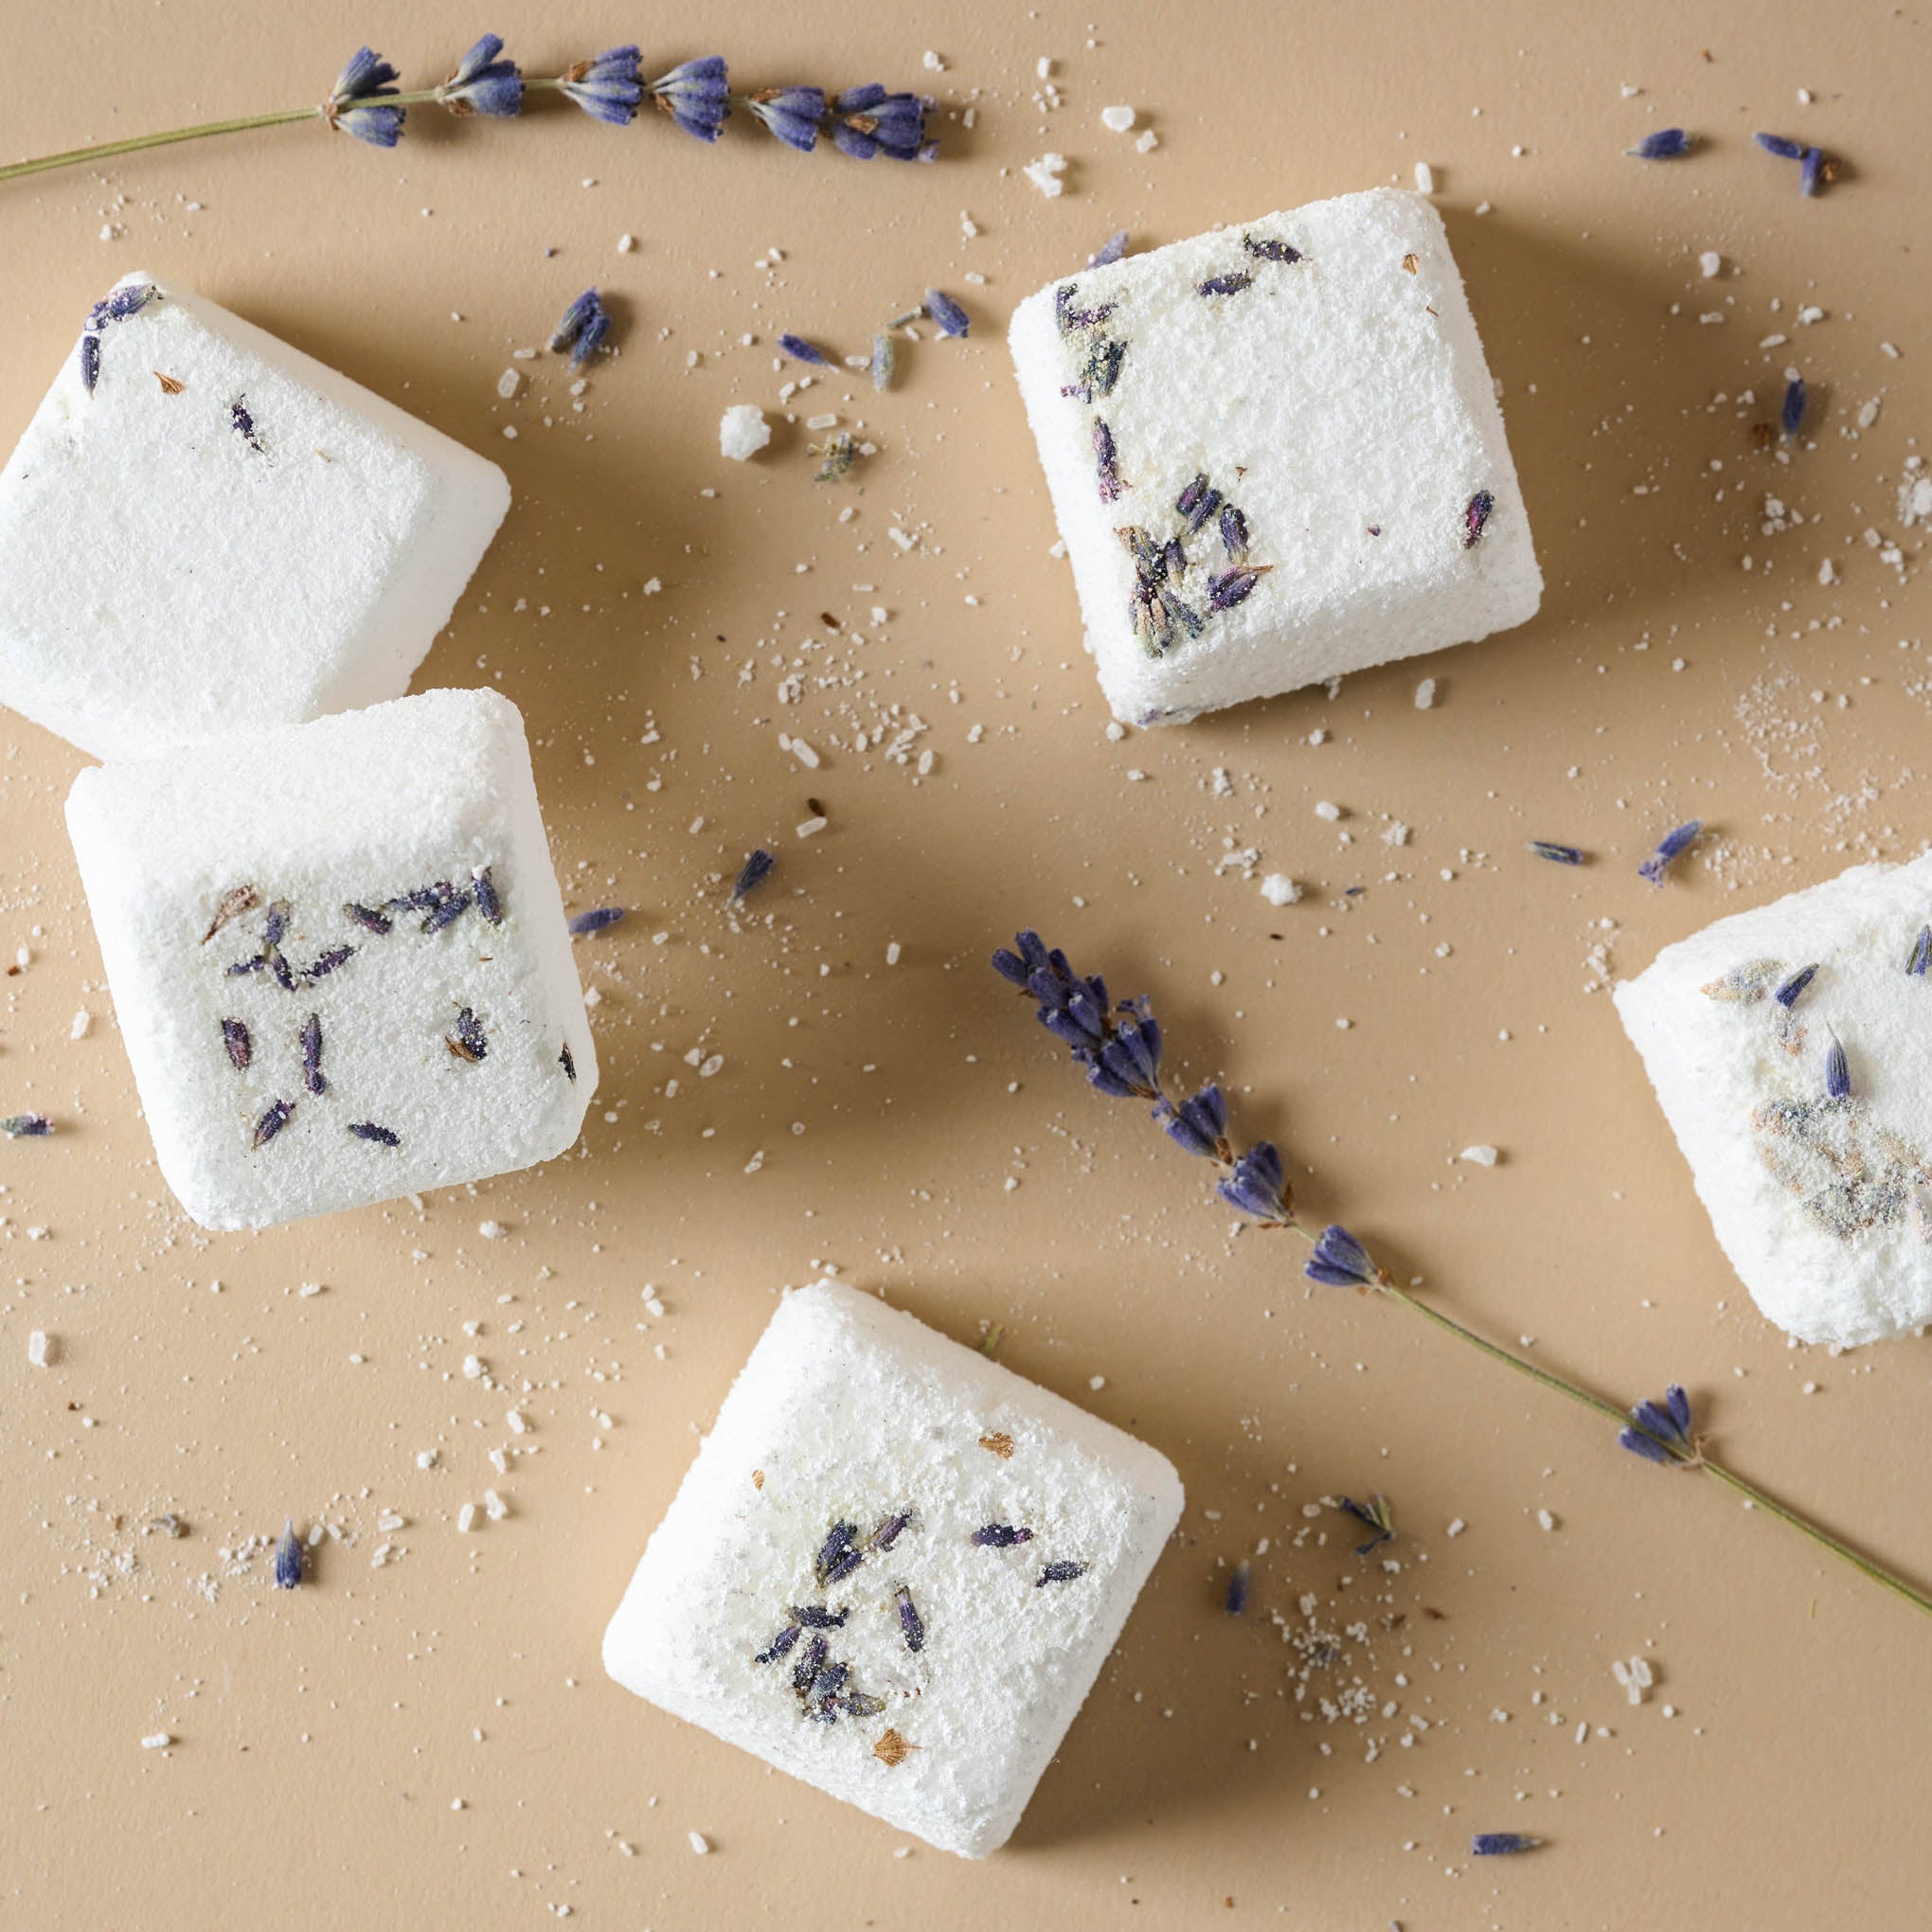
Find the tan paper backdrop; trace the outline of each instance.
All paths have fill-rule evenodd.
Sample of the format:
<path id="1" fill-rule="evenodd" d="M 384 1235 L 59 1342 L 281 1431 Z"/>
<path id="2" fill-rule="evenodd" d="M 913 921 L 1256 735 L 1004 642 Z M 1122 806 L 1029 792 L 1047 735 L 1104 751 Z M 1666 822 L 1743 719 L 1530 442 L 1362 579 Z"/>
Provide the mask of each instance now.
<path id="1" fill-rule="evenodd" d="M 1157 1003 L 1182 1076 L 1228 1081 L 1243 1131 L 1283 1140 L 1310 1213 L 1346 1218 L 1453 1311 L 1626 1399 L 1684 1379 L 1740 1467 L 1926 1579 L 1926 1346 L 1790 1351 L 1728 1274 L 1609 1005 L 1605 983 L 1710 917 L 1925 839 L 1923 603 L 1896 491 L 1925 418 L 1925 27 L 1913 9 L 1730 5 L 725 7 L 235 8 L 84 1 L 9 22 L 9 155 L 315 98 L 359 39 L 433 80 L 488 26 L 536 73 L 633 36 L 654 67 L 715 49 L 748 81 L 881 80 L 937 91 L 944 161 L 930 170 L 795 156 L 740 125 L 707 150 L 654 119 L 620 134 L 550 102 L 514 125 L 415 120 L 394 155 L 296 126 L 0 188 L 0 436 L 23 426 L 96 295 L 132 266 L 182 277 L 502 461 L 516 507 L 419 683 L 496 682 L 525 708 L 565 896 L 635 911 L 580 951 L 606 1073 L 580 1151 L 538 1173 L 254 1238 L 202 1235 L 154 1171 L 60 818 L 79 753 L 0 717 L 0 1111 L 44 1106 L 60 1136 L 0 1146 L 0 1919 L 31 1927 L 403 1926 L 824 1927 L 1905 1925 L 1924 1922 L 1932 1626 L 1704 1486 L 1635 1464 L 1591 1422 L 1348 1293 L 1307 1291 L 1279 1242 L 1243 1237 L 1132 1107 L 1092 1099 L 981 962 L 1021 922 Z M 1169 731 L 1109 742 L 1000 336 L 1011 305 L 1125 224 L 1141 245 L 1376 182 L 1406 182 L 1428 160 L 1490 350 L 1549 585 L 1539 619 L 1490 643 Z M 1159 1444 L 1188 1482 L 1185 1523 L 1010 1851 L 976 1868 L 927 1851 L 639 1705 L 600 1675 L 601 1624 L 777 1291 L 824 1261 L 965 1340 L 1003 1322 L 1006 1362 Z M 749 468 L 719 459 L 717 418 L 734 401 L 778 408 L 771 339 L 788 328 L 851 349 L 934 282 L 971 307 L 971 341 L 909 348 L 888 396 L 839 374 L 808 395 L 880 445 L 847 483 L 814 484 L 802 409 Z M 554 358 L 504 403 L 497 377 L 587 281 L 610 293 L 621 348 L 575 401 Z M 1384 1492 L 1396 1508 L 1395 1572 L 1358 1563 L 1324 1494 Z M 1785 465 L 1751 440 L 1794 358 L 1813 382 L 1812 444 Z M 1822 140 L 1852 165 L 1817 201 L 1748 140 L 1763 125 Z M 288 1515 L 334 1530 L 300 1593 L 271 1589 L 264 1544 Z M 782 855 L 756 922 L 729 930 L 718 883 L 760 841 Z M 1713 833 L 1662 893 L 1633 869 L 1659 831 L 1695 814 Z M 1648 167 L 1621 151 L 1672 122 L 1702 136 L 1691 159 Z M 1246 1620 L 1219 1614 L 1227 1565 L 1266 1540 Z M 1534 1858 L 1471 1864 L 1477 1830 L 1542 1835 Z M 1579 842 L 1600 858 L 1574 874 L 1526 858 L 1528 835 Z M 1019 170 L 1048 149 L 1070 157 L 1064 196 L 1045 201 Z M 535 1422 L 505 1478 L 489 1465 L 512 1401 Z M 511 1513 L 462 1536 L 456 1512 L 493 1483 Z M 1630 1708 L 1610 1666 L 1641 1652 L 1657 1683 Z M 1159 135 L 1147 153 L 1098 119 L 1118 102 Z M 1276 869 L 1311 888 L 1279 911 L 1257 888 Z M 1767 492 L 1804 521 L 1766 535 Z"/>

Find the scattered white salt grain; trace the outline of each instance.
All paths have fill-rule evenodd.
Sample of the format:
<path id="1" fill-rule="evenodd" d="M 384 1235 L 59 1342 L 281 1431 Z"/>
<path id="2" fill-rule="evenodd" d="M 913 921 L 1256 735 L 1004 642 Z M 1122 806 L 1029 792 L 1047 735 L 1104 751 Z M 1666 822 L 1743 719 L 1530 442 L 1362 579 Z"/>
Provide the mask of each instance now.
<path id="1" fill-rule="evenodd" d="M 1131 105 L 1107 106 L 1101 110 L 1100 117 L 1103 126 L 1114 133 L 1125 133 L 1133 129 L 1136 116 L 1136 111 Z"/>
<path id="2" fill-rule="evenodd" d="M 82 1039 L 88 1034 L 92 1022 L 92 1015 L 88 1011 L 82 1009 L 76 1011 L 70 1024 L 70 1039 L 76 1041 Z"/>
<path id="3" fill-rule="evenodd" d="M 466 1379 L 476 1380 L 481 1378 L 485 1372 L 485 1366 L 481 1358 L 474 1353 L 465 1357 L 462 1364 L 462 1373 Z"/>
<path id="4" fill-rule="evenodd" d="M 1465 1147 L 1457 1157 L 1461 1161 L 1492 1168 L 1499 1161 L 1499 1151 L 1494 1145 L 1478 1144 Z"/>
<path id="5" fill-rule="evenodd" d="M 1067 168 L 1066 158 L 1061 154 L 1049 152 L 1038 160 L 1026 166 L 1022 170 L 1023 174 L 1044 195 L 1049 198 L 1061 196 L 1065 186 L 1062 178 Z"/>
<path id="6" fill-rule="evenodd" d="M 513 1409 L 506 1413 L 506 1425 L 513 1435 L 522 1435 L 528 1432 L 530 1426 L 527 1419 L 520 1411 Z"/>
<path id="7" fill-rule="evenodd" d="M 43 1368 L 49 1366 L 56 1358 L 58 1351 L 58 1343 L 44 1331 L 34 1330 L 29 1334 L 27 1344 L 27 1358 L 30 1365 Z"/>
<path id="8" fill-rule="evenodd" d="M 1144 153 L 1154 151 L 1159 144 L 1157 135 L 1152 128 L 1144 131 L 1136 137 L 1136 151 Z"/>
<path id="9" fill-rule="evenodd" d="M 419 1452 L 416 1459 L 419 1469 L 427 1470 L 434 1468 L 437 1464 L 439 1457 L 439 1451 L 433 1449 Z"/>
<path id="10" fill-rule="evenodd" d="M 825 815 L 819 814 L 804 820 L 795 828 L 796 835 L 801 839 L 812 836 L 824 829 L 830 821 Z"/>
<path id="11" fill-rule="evenodd" d="M 1451 1521 L 1446 1528 L 1446 1534 L 1451 1538 L 1458 1537 L 1467 1528 L 1466 1521 L 1458 1516 Z"/>
<path id="12" fill-rule="evenodd" d="M 1721 273 L 1723 265 L 1722 256 L 1716 251 L 1705 251 L 1698 256 L 1701 276 L 1706 278 L 1714 278 Z"/>
<path id="13" fill-rule="evenodd" d="M 1292 877 L 1284 873 L 1276 872 L 1267 875 L 1261 883 L 1261 890 L 1263 897 L 1269 903 L 1278 907 L 1297 903 L 1302 895 L 1302 888 Z"/>
<path id="14" fill-rule="evenodd" d="M 1323 800 L 1317 802 L 1315 808 L 1315 814 L 1322 819 L 1332 822 L 1338 821 L 1344 814 L 1344 809 L 1333 801 Z"/>
<path id="15" fill-rule="evenodd" d="M 740 461 L 747 460 L 770 442 L 772 432 L 760 410 L 756 405 L 742 403 L 729 406 L 720 419 L 720 452 L 728 458 Z"/>
<path id="16" fill-rule="evenodd" d="M 325 1284 L 318 1282 L 302 1282 L 297 1289 L 298 1298 L 313 1298 L 325 1292 Z"/>
<path id="17" fill-rule="evenodd" d="M 819 755 L 810 743 L 799 738 L 794 737 L 789 740 L 789 750 L 798 762 L 809 769 L 819 769 L 821 762 Z"/>
<path id="18" fill-rule="evenodd" d="M 638 244 L 635 236 L 630 233 L 625 233 L 619 236 L 617 246 L 619 253 L 635 252 Z"/>
<path id="19" fill-rule="evenodd" d="M 703 1834 L 692 1830 L 689 1834 L 689 1842 L 693 1852 L 699 1855 L 708 1854 L 713 1849 L 707 1838 Z"/>
<path id="20" fill-rule="evenodd" d="M 1433 707 L 1437 692 L 1437 680 L 1432 677 L 1422 680 L 1417 686 L 1414 700 L 1416 708 L 1424 709 Z"/>
<path id="21" fill-rule="evenodd" d="M 506 1231 L 504 1225 L 491 1218 L 478 1224 L 478 1234 L 485 1239 L 496 1240 L 504 1238 Z"/>
<path id="22" fill-rule="evenodd" d="M 476 1506 L 474 1502 L 465 1502 L 461 1507 L 457 1515 L 456 1526 L 460 1532 L 468 1533 L 474 1530 L 478 1513 Z"/>
<path id="23" fill-rule="evenodd" d="M 500 1494 L 492 1488 L 484 1492 L 484 1508 L 491 1521 L 502 1521 L 509 1515 L 509 1506 Z"/>
<path id="24" fill-rule="evenodd" d="M 143 1749 L 162 1749 L 170 1745 L 174 1742 L 170 1734 L 163 1731 L 142 1736 L 140 1743 Z"/>
<path id="25" fill-rule="evenodd" d="M 927 71 L 941 72 L 945 70 L 946 63 L 942 56 L 936 51 L 928 50 L 922 56 L 922 64 Z"/>
<path id="26" fill-rule="evenodd" d="M 1430 164 L 1424 161 L 1420 161 L 1415 164 L 1414 176 L 1417 190 L 1423 194 L 1432 194 L 1435 190 L 1436 184 L 1434 171 Z"/>
<path id="27" fill-rule="evenodd" d="M 1538 1518 L 1539 1525 L 1544 1530 L 1548 1531 L 1554 1530 L 1557 1526 L 1557 1519 L 1552 1512 L 1546 1509 L 1538 1511 Z"/>
<path id="28" fill-rule="evenodd" d="M 521 372 L 513 368 L 506 367 L 498 378 L 495 392 L 504 400 L 513 399 L 517 394 L 523 380 Z"/>
<path id="29" fill-rule="evenodd" d="M 888 942 L 886 951 L 886 962 L 888 966 L 895 965 L 899 962 L 902 953 L 900 942 L 895 940 Z"/>
<path id="30" fill-rule="evenodd" d="M 1106 1378 L 1102 1375 L 1096 1375 L 1089 1377 L 1089 1388 L 1097 1393 L 1106 1386 Z"/>

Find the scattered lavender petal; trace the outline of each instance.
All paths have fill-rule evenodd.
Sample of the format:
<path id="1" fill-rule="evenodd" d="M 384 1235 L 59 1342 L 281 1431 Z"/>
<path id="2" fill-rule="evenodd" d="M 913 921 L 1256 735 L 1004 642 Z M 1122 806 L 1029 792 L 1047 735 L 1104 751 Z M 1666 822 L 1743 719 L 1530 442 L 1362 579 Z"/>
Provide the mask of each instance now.
<path id="1" fill-rule="evenodd" d="M 607 906 L 587 911 L 572 918 L 567 927 L 572 936 L 581 936 L 599 932 L 618 922 L 626 916 L 627 908 L 617 906 Z"/>

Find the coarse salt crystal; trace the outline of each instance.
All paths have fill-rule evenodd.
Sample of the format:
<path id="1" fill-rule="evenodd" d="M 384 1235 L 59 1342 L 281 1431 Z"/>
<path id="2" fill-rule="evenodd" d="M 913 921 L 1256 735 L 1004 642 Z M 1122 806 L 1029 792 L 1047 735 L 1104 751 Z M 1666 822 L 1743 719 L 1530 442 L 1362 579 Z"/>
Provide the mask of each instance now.
<path id="1" fill-rule="evenodd" d="M 1499 1159 L 1499 1152 L 1494 1146 L 1484 1144 L 1466 1146 L 1458 1156 L 1458 1160 L 1486 1167 L 1494 1167 Z"/>
<path id="2" fill-rule="evenodd" d="M 1420 161 L 1415 164 L 1414 176 L 1417 190 L 1423 194 L 1432 194 L 1435 190 L 1436 183 L 1434 171 L 1430 164 L 1424 161 Z"/>
<path id="3" fill-rule="evenodd" d="M 1266 875 L 1261 883 L 1261 890 L 1263 897 L 1271 905 L 1281 906 L 1297 903 L 1302 895 L 1302 888 L 1290 875 L 1277 872 Z"/>
<path id="4" fill-rule="evenodd" d="M 496 385 L 496 392 L 501 399 L 510 400 L 515 397 L 522 384 L 523 378 L 521 372 L 512 367 L 506 367 L 499 377 Z"/>
<path id="5" fill-rule="evenodd" d="M 1414 698 L 1415 707 L 1419 709 L 1432 708 L 1436 698 L 1438 686 L 1435 677 L 1422 679 L 1416 688 Z"/>
<path id="6" fill-rule="evenodd" d="M 476 1506 L 474 1502 L 465 1502 L 461 1507 L 457 1515 L 456 1526 L 459 1531 L 467 1533 L 474 1531 L 478 1512 Z"/>
<path id="7" fill-rule="evenodd" d="M 1131 105 L 1107 106 L 1101 110 L 1100 117 L 1104 127 L 1114 133 L 1126 133 L 1134 127 L 1137 113 Z"/>
<path id="8" fill-rule="evenodd" d="M 1063 178 L 1067 167 L 1066 157 L 1056 152 L 1048 152 L 1036 161 L 1026 166 L 1022 170 L 1023 174 L 1044 195 L 1049 198 L 1061 196 L 1065 187 Z"/>
<path id="9" fill-rule="evenodd" d="M 1701 276 L 1706 278 L 1714 278 L 1722 272 L 1723 260 L 1721 255 L 1715 251 L 1705 251 L 1698 258 Z"/>
<path id="10" fill-rule="evenodd" d="M 741 403 L 728 407 L 721 418 L 719 434 L 721 453 L 728 458 L 744 462 L 771 442 L 772 431 L 761 411 L 756 405 Z"/>
<path id="11" fill-rule="evenodd" d="M 35 1329 L 29 1334 L 27 1344 L 27 1358 L 31 1366 L 45 1368 L 55 1359 L 57 1345 L 47 1333 Z"/>
<path id="12" fill-rule="evenodd" d="M 708 1839 L 703 1834 L 692 1830 L 689 1834 L 689 1843 L 693 1853 L 700 1855 L 708 1854 L 713 1849 Z"/>

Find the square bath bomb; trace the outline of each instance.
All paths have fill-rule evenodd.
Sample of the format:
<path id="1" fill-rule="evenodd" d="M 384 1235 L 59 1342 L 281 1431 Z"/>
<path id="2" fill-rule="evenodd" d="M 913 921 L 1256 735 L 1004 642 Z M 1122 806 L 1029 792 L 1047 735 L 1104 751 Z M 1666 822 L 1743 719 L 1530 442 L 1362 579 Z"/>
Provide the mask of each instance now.
<path id="1" fill-rule="evenodd" d="M 1183 1494 L 1173 1467 L 1154 1450 L 869 1296 L 830 1280 L 787 1294 L 731 1389 L 607 1631 L 602 1651 L 609 1674 L 638 1694 L 796 1776 L 947 1851 L 982 1857 L 1006 1841 L 1113 1645 L 1180 1511 Z"/>
<path id="2" fill-rule="evenodd" d="M 1384 188 L 1331 199 L 1062 278 L 1019 305 L 1009 340 L 1103 689 L 1118 719 L 1138 724 L 1167 723 L 1482 636 L 1526 621 L 1539 607 L 1541 579 L 1492 380 L 1439 213 L 1420 194 Z"/>
<path id="3" fill-rule="evenodd" d="M 357 712 L 80 775 L 66 814 L 122 1033 L 164 1176 L 194 1220 L 212 1228 L 259 1227 L 518 1170 L 559 1154 L 577 1138 L 598 1070 L 518 710 L 492 689 L 433 691 Z"/>
<path id="4" fill-rule="evenodd" d="M 509 484 L 498 468 L 328 367 L 186 289 L 136 274 L 124 278 L 97 310 L 0 475 L 0 701 L 99 759 L 140 758 L 240 730 L 297 722 L 401 696 L 497 528 L 509 504 Z"/>
<path id="5" fill-rule="evenodd" d="M 1616 989 L 1618 1012 L 1640 1054 L 1722 1246 L 1764 1315 L 1803 1342 L 1864 1344 L 1932 1322 L 1932 856 L 1906 865 L 1856 867 L 1830 882 L 1719 921 L 1661 952 L 1650 969 Z"/>

